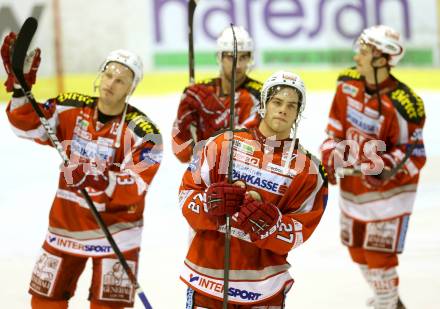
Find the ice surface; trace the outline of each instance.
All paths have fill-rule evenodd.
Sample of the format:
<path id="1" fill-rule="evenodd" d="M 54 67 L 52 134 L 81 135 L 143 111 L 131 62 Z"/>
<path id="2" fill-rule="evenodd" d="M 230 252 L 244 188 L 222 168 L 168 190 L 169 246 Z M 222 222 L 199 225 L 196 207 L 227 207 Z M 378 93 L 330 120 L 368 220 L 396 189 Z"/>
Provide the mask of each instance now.
<path id="1" fill-rule="evenodd" d="M 50 207 L 57 184 L 59 157 L 55 150 L 16 138 L 9 128 L 4 111 L 6 105 L 1 105 L 0 130 L 1 141 L 0 160 L 2 164 L 0 180 L 0 238 L 0 308 L 30 308 L 27 290 L 31 272 L 45 235 Z M 154 308 L 184 308 L 186 287 L 179 279 L 179 271 L 186 253 L 187 241 L 187 225 L 180 212 L 177 201 L 177 191 L 185 166 L 179 163 L 172 153 L 170 143 L 171 128 L 180 94 L 169 96 L 134 98 L 132 103 L 146 112 L 162 131 L 165 144 L 163 163 L 148 193 L 140 263 L 139 280 Z M 424 132 L 428 161 L 423 171 L 414 213 L 411 218 L 405 252 L 401 256 L 398 270 L 401 280 L 400 291 L 402 299 L 409 308 L 440 308 L 440 191 L 440 92 L 424 92 L 420 93 L 425 102 L 428 117 Z M 310 240 L 290 253 L 291 273 L 296 281 L 287 299 L 287 308 L 334 308 L 343 309 L 364 308 L 366 300 L 371 294 L 358 269 L 350 260 L 348 253 L 339 241 L 337 189 L 331 186 L 328 207 L 320 224 Z M 323 139 L 329 106 L 333 94 L 329 92 L 308 93 L 306 111 L 299 130 L 301 141 L 312 153 L 317 154 L 318 146 Z M 90 280 L 89 264 L 79 282 L 77 292 L 70 303 L 69 309 L 88 309 L 87 297 Z M 143 308 L 137 300 L 134 308 Z"/>

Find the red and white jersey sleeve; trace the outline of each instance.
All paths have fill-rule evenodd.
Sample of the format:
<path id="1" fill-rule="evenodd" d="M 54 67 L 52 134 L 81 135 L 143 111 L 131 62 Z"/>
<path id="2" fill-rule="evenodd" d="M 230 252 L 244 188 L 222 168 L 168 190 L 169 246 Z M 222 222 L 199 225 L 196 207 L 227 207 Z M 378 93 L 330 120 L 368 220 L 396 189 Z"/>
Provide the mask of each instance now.
<path id="1" fill-rule="evenodd" d="M 86 188 L 96 207 L 123 252 L 140 246 L 146 193 L 160 165 L 163 147 L 161 133 L 148 117 L 133 106 L 128 105 L 119 148 L 115 146 L 118 128 L 121 124 L 121 118 L 117 117 L 105 123 L 97 122 L 97 98 L 75 93 L 65 93 L 42 104 L 42 110 L 53 127 L 69 158 L 81 162 L 97 161 L 104 162 L 109 170 L 109 186 L 103 191 L 96 191 L 91 188 Z M 62 167 L 60 173 L 59 184 L 49 217 L 49 229 L 46 241 L 51 246 L 63 251 L 82 256 L 99 256 L 111 254 L 112 250 L 91 213 L 86 202 L 80 192 L 67 185 L 68 170 Z M 18 136 L 34 140 L 39 143 L 50 144 L 38 118 L 29 103 L 22 99 L 17 104 L 14 98 L 6 109 L 12 128 Z"/>
<path id="2" fill-rule="evenodd" d="M 233 215 L 231 222 L 231 233 L 230 286 L 229 293 L 231 302 L 235 304 L 256 304 L 271 297 L 293 282 L 288 271 L 289 265 L 286 259 L 289 251 L 302 244 L 310 237 L 321 219 L 327 200 L 327 183 L 323 168 L 318 161 L 301 147 L 295 151 L 287 171 L 283 173 L 283 160 L 287 160 L 287 154 L 291 141 L 282 141 L 274 147 L 269 146 L 256 129 L 240 131 L 234 134 L 232 179 L 246 182 L 246 189 L 257 192 L 263 200 L 277 206 L 282 214 L 281 224 L 274 231 L 270 231 L 259 240 L 252 242 L 249 235 L 241 230 Z M 183 281 L 194 289 L 218 299 L 223 296 L 219 291 L 223 284 L 223 256 L 225 225 L 220 225 L 209 218 L 206 214 L 205 190 L 211 183 L 226 181 L 230 146 L 229 133 L 225 132 L 208 140 L 200 155 L 194 158 L 184 175 L 180 189 L 180 204 L 184 216 L 194 232 L 181 277 Z"/>
<path id="3" fill-rule="evenodd" d="M 360 150 L 354 164 L 357 169 L 360 163 L 364 160 L 367 152 L 365 146 L 369 142 L 375 140 L 382 141 L 386 148 L 380 155 L 396 166 L 404 159 L 406 153 L 412 150 L 409 158 L 395 176 L 382 187 L 374 190 L 365 186 L 360 177 L 346 176 L 341 179 L 341 209 L 347 215 L 362 221 L 371 221 L 391 218 L 411 213 L 414 203 L 420 171 L 425 164 L 426 158 L 423 140 L 423 128 L 425 120 L 425 114 L 423 101 L 412 89 L 392 76 L 382 86 L 380 94 L 381 100 L 381 114 L 379 115 L 379 102 L 375 93 L 369 94 L 366 90 L 365 81 L 355 69 L 349 69 L 342 72 L 339 77 L 337 90 L 331 107 L 327 132 L 329 136 L 337 141 L 346 140 L 357 143 Z"/>
<path id="4" fill-rule="evenodd" d="M 221 87 L 220 78 L 206 80 L 205 82 L 193 85 L 185 89 L 178 107 L 177 116 L 174 123 L 172 137 L 173 152 L 181 162 L 189 162 L 193 153 L 194 146 L 193 135 L 197 137 L 197 142 L 204 141 L 214 135 L 219 129 L 226 128 L 229 122 L 229 114 L 230 96 L 220 97 Z M 241 86 L 236 90 L 235 115 L 235 128 L 248 128 L 257 127 L 260 119 L 258 113 L 261 87 L 261 83 L 248 77 Z M 203 98 L 198 95 L 198 89 L 203 88 L 204 93 L 211 93 L 218 97 L 218 106 L 215 111 L 210 110 L 206 105 Z M 210 125 L 213 121 L 218 121 L 220 124 Z"/>

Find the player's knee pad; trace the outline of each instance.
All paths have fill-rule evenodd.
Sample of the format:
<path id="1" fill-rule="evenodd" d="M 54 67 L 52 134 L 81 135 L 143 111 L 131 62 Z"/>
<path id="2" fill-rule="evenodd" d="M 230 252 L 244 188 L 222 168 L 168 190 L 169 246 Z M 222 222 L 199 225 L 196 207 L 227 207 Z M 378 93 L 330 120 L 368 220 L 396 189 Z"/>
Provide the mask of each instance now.
<path id="1" fill-rule="evenodd" d="M 32 295 L 31 300 L 31 305 L 32 309 L 67 309 L 68 307 L 68 301 L 66 300 L 52 300 L 45 298 Z"/>
<path id="2" fill-rule="evenodd" d="M 396 308 L 398 301 L 398 287 L 399 281 L 397 273 L 396 268 L 392 267 L 387 269 L 383 268 L 375 268 L 366 270 L 366 275 L 370 284 L 373 289 L 375 295 L 374 300 L 374 305 L 375 309 L 392 309 Z"/>

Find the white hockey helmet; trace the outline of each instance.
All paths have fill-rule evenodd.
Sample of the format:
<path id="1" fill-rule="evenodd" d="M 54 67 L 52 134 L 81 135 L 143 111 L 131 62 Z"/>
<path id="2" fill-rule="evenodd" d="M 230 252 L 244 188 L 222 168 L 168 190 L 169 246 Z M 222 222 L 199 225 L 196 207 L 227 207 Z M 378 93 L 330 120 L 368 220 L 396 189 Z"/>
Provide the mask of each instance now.
<path id="1" fill-rule="evenodd" d="M 266 111 L 267 103 L 273 95 L 277 87 L 281 86 L 285 86 L 293 88 L 299 93 L 300 105 L 298 112 L 298 116 L 301 114 L 305 107 L 306 101 L 306 92 L 304 83 L 300 76 L 294 73 L 286 71 L 278 71 L 273 74 L 264 82 L 261 93 L 261 101 L 259 113 L 264 118 Z"/>
<path id="2" fill-rule="evenodd" d="M 360 44 L 368 44 L 374 46 L 378 50 L 385 54 L 389 55 L 388 65 L 395 66 L 403 58 L 405 51 L 400 33 L 388 26 L 384 25 L 377 25 L 365 29 L 361 34 L 358 39 L 356 43 L 357 49 Z"/>
<path id="3" fill-rule="evenodd" d="M 233 27 L 237 42 L 237 52 L 249 52 L 253 55 L 254 44 L 252 39 L 249 34 L 244 27 L 240 26 L 233 26 Z M 233 52 L 234 43 L 232 30 L 230 26 L 226 27 L 217 40 L 217 45 L 218 53 L 220 54 L 224 52 Z"/>
<path id="4" fill-rule="evenodd" d="M 101 67 L 100 71 L 103 72 L 108 64 L 111 62 L 116 62 L 121 64 L 127 67 L 132 71 L 134 76 L 132 85 L 130 93 L 131 94 L 142 79 L 143 77 L 143 64 L 141 58 L 133 52 L 127 50 L 119 49 L 120 50 L 115 50 L 110 53 L 105 60 Z"/>

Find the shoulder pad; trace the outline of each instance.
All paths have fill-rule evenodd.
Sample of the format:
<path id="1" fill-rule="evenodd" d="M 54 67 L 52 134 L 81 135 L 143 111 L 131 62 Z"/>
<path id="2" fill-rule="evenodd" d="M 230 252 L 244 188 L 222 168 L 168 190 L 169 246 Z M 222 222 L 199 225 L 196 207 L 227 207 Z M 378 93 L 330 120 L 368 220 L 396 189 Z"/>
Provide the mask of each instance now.
<path id="1" fill-rule="evenodd" d="M 201 88 L 210 87 L 214 86 L 215 88 L 217 78 L 209 78 L 211 79 L 206 79 L 204 80 L 191 85 L 189 85 L 184 89 L 184 93 L 187 92 L 188 89 L 191 89 L 196 90 Z"/>
<path id="2" fill-rule="evenodd" d="M 88 105 L 92 105 L 96 100 L 98 98 L 76 93 L 63 93 L 61 94 L 60 94 L 55 98 L 57 102 L 57 105 L 69 106 L 78 107 L 83 107 Z"/>
<path id="3" fill-rule="evenodd" d="M 425 118 L 425 113 L 423 100 L 416 94 L 413 90 L 403 83 L 399 82 L 397 88 L 390 93 L 389 96 L 394 106 L 403 117 L 409 122 L 418 123 Z"/>
<path id="4" fill-rule="evenodd" d="M 125 121 L 136 135 L 141 138 L 148 134 L 160 134 L 159 130 L 156 126 L 144 113 L 140 111 L 136 108 L 130 105 L 126 114 Z"/>
<path id="5" fill-rule="evenodd" d="M 259 100 L 260 100 L 260 96 L 262 87 L 263 86 L 262 83 L 256 80 L 249 78 L 247 78 L 242 87 L 249 91 L 251 94 Z"/>
<path id="6" fill-rule="evenodd" d="M 338 82 L 352 80 L 361 80 L 361 74 L 353 67 L 352 67 L 342 71 L 338 76 L 337 80 Z"/>
<path id="7" fill-rule="evenodd" d="M 300 144 L 298 146 L 298 151 L 302 152 L 308 158 L 315 164 L 318 168 L 319 173 L 324 181 L 324 183 L 326 187 L 328 186 L 327 182 L 328 182 L 327 178 L 327 174 L 324 167 L 322 163 L 317 157 L 312 154 L 307 150 Z"/>
<path id="8" fill-rule="evenodd" d="M 196 86 L 197 84 L 202 85 L 215 85 L 218 78 L 207 78 L 209 79 L 205 79 L 197 83 Z"/>

